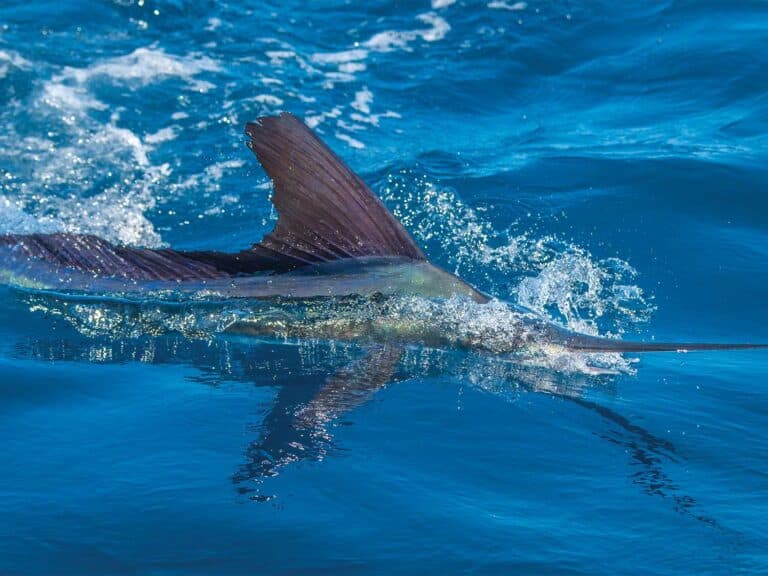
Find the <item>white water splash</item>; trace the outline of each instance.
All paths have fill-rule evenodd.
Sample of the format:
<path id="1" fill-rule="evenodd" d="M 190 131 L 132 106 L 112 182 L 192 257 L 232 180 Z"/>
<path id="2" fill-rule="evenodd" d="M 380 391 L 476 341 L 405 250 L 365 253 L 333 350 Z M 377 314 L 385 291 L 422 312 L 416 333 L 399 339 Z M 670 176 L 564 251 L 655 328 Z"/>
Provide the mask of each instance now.
<path id="1" fill-rule="evenodd" d="M 23 203 L 5 196 L 0 196 L 0 235 L 13 234 L 50 233 L 58 231 L 59 227 L 57 222 L 50 218 L 39 218 L 24 211 Z"/>
<path id="2" fill-rule="evenodd" d="M 525 10 L 528 6 L 526 2 L 515 2 L 514 4 L 510 4 L 502 0 L 495 0 L 488 3 L 487 6 L 492 9 L 499 9 L 511 11 L 520 11 Z"/>
<path id="3" fill-rule="evenodd" d="M 37 82 L 37 87 L 24 102 L 13 101 L 0 114 L 4 127 L 0 140 L 0 158 L 9 168 L 0 184 L 0 231 L 21 233 L 61 231 L 96 234 L 116 243 L 154 247 L 163 245 L 161 237 L 145 214 L 155 206 L 161 188 L 169 186 L 171 167 L 165 163 L 153 163 L 151 156 L 154 148 L 177 137 L 180 127 L 170 124 L 142 137 L 121 124 L 121 108 L 116 108 L 105 123 L 103 116 L 109 107 L 96 96 L 97 82 L 128 86 L 135 90 L 171 79 L 181 80 L 188 91 L 206 91 L 213 85 L 198 78 L 200 74 L 220 71 L 219 63 L 199 54 L 171 55 L 153 45 L 120 56 L 98 60 L 86 67 L 64 67 Z M 25 124 L 48 126 L 48 132 L 31 137 L 16 134 L 18 118 L 26 118 Z M 3 52 L 0 61 L 23 67 L 30 73 L 36 68 L 19 56 Z M 204 176 L 212 183 L 217 177 L 216 166 Z M 185 118 L 181 112 L 175 119 Z"/>
<path id="4" fill-rule="evenodd" d="M 31 68 L 32 64 L 17 52 L 13 51 L 0 50 L 0 80 L 6 77 L 11 68 L 21 69 L 25 70 Z"/>
<path id="5" fill-rule="evenodd" d="M 202 173 L 193 175 L 178 183 L 172 185 L 171 190 L 175 193 L 183 192 L 188 190 L 201 191 L 208 195 L 215 193 L 221 192 L 221 182 L 226 174 L 239 170 L 245 166 L 245 161 L 240 159 L 236 159 L 216 162 L 206 167 Z M 218 199 L 223 203 L 232 203 L 233 194 L 226 194 Z"/>
<path id="6" fill-rule="evenodd" d="M 419 243 L 428 247 L 436 245 L 438 253 L 448 255 L 448 264 L 455 273 L 473 280 L 483 289 L 502 297 L 508 298 L 568 329 L 589 334 L 619 335 L 650 320 L 654 307 L 641 288 L 635 284 L 637 273 L 630 264 L 617 258 L 596 259 L 584 248 L 550 235 L 537 238 L 527 231 L 519 232 L 514 222 L 506 229 L 496 230 L 480 211 L 469 206 L 451 189 L 436 186 L 422 177 L 413 177 L 407 170 L 390 176 L 382 195 L 395 214 L 414 235 Z"/>
<path id="7" fill-rule="evenodd" d="M 210 83 L 196 78 L 200 73 L 221 71 L 220 63 L 210 58 L 199 54 L 192 54 L 181 56 L 171 55 L 155 45 L 139 48 L 128 54 L 103 60 L 84 68 L 65 67 L 60 74 L 53 78 L 53 83 L 61 83 L 72 82 L 77 85 L 83 85 L 99 77 L 107 77 L 120 82 L 141 86 L 146 86 L 170 77 L 181 78 L 193 90 L 205 91 L 213 87 Z"/>
<path id="8" fill-rule="evenodd" d="M 361 149 L 365 148 L 364 143 L 346 134 L 340 132 L 336 132 L 335 136 L 340 140 L 344 141 L 351 147 L 357 149 Z"/>
<path id="9" fill-rule="evenodd" d="M 412 42 L 420 39 L 426 42 L 435 42 L 443 39 L 451 29 L 450 25 L 445 19 L 434 12 L 417 15 L 417 20 L 427 25 L 427 28 L 403 31 L 399 30 L 388 30 L 376 34 L 362 45 L 374 51 L 387 52 L 398 50 L 410 51 Z"/>
<path id="10" fill-rule="evenodd" d="M 357 80 L 356 74 L 365 71 L 372 53 L 400 51 L 407 52 L 413 51 L 415 43 L 420 40 L 427 43 L 437 42 L 445 38 L 451 28 L 446 19 L 434 12 L 428 12 L 416 15 L 416 19 L 427 26 L 423 28 L 404 30 L 386 30 L 376 33 L 367 40 L 359 43 L 348 49 L 332 52 L 320 52 L 312 54 L 307 61 L 292 50 L 284 50 L 267 52 L 274 65 L 281 66 L 290 60 L 296 61 L 310 76 L 320 74 L 323 78 L 322 88 L 333 90 L 338 83 L 347 84 Z M 378 126 L 382 118 L 401 118 L 400 113 L 390 110 L 373 113 L 374 94 L 366 85 L 356 91 L 353 100 L 346 106 L 335 106 L 331 111 L 321 112 L 309 110 L 306 123 L 314 129 L 330 119 L 336 119 L 336 137 L 354 148 L 364 148 L 364 143 L 350 133 L 364 130 L 367 126 Z M 439 9 L 453 3 L 440 0 Z M 348 114 L 348 121 L 343 118 L 343 114 Z"/>

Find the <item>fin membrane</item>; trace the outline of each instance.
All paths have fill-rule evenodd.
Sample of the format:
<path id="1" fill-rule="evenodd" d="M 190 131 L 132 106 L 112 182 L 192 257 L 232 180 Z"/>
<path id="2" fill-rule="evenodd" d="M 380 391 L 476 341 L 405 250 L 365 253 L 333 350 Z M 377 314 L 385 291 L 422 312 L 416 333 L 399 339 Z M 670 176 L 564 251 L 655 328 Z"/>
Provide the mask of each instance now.
<path id="1" fill-rule="evenodd" d="M 257 252 L 267 250 L 304 263 L 326 262 L 340 259 L 370 256 L 395 256 L 424 260 L 425 256 L 403 227 L 358 176 L 353 173 L 303 122 L 288 113 L 284 113 L 277 117 L 263 117 L 258 122 L 246 124 L 246 134 L 251 138 L 248 144 L 274 183 L 274 193 L 272 201 L 279 213 L 276 228 L 252 249 Z"/>

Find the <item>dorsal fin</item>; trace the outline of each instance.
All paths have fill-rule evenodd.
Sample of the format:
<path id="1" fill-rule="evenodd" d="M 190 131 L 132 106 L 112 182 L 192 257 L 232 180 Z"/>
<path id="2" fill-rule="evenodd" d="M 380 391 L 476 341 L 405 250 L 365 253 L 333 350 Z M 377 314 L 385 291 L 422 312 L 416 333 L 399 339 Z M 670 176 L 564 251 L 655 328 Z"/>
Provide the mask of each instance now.
<path id="1" fill-rule="evenodd" d="M 263 117 L 254 123 L 247 123 L 245 132 L 251 138 L 247 145 L 255 154 L 274 184 L 273 203 L 278 211 L 278 221 L 274 229 L 252 248 L 255 253 L 273 252 L 298 265 L 369 256 L 398 256 L 424 261 L 425 256 L 407 232 L 372 191 L 299 119 L 287 112 L 279 116 Z"/>

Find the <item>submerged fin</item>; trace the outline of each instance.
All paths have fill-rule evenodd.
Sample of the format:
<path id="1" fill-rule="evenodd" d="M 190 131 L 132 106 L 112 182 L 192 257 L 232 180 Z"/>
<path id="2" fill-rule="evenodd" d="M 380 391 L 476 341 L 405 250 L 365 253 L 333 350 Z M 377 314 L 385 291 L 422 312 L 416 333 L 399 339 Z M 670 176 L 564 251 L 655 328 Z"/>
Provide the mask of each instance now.
<path id="1" fill-rule="evenodd" d="M 653 352 L 674 351 L 679 352 L 713 350 L 730 350 L 764 348 L 768 348 L 768 344 L 740 343 L 675 343 L 653 342 L 638 342 L 626 341 L 583 335 L 574 335 L 567 338 L 563 343 L 568 348 L 572 350 L 588 352 Z"/>
<path id="2" fill-rule="evenodd" d="M 289 259 L 305 264 L 368 256 L 398 256 L 422 261 L 426 257 L 407 232 L 372 191 L 301 121 L 291 114 L 284 113 L 277 117 L 265 117 L 246 125 L 246 133 L 251 139 L 248 144 L 274 183 L 274 193 L 272 201 L 279 213 L 276 228 L 252 249 L 257 252 L 264 250 L 283 255 Z"/>
<path id="3" fill-rule="evenodd" d="M 397 346 L 383 346 L 369 349 L 362 358 L 330 375 L 319 389 L 311 385 L 297 386 L 284 386 L 280 389 L 274 405 L 264 420 L 264 434 L 260 441 L 251 445 L 247 451 L 248 461 L 233 478 L 238 483 L 255 480 L 277 474 L 280 467 L 301 460 L 321 459 L 329 447 L 332 438 L 327 428 L 328 424 L 362 405 L 391 381 L 404 350 Z"/>
<path id="4" fill-rule="evenodd" d="M 118 246 L 95 236 L 65 233 L 0 236 L 0 259 L 17 268 L 40 262 L 96 276 L 141 281 L 172 281 L 199 280 L 265 272 L 283 272 L 311 264 L 367 256 L 395 256 L 425 261 L 425 256 L 404 228 L 365 184 L 302 122 L 290 114 L 285 113 L 276 117 L 264 117 L 245 127 L 250 138 L 249 145 L 274 183 L 273 203 L 277 209 L 278 221 L 273 231 L 252 247 L 237 253 L 206 251 L 185 252 L 168 249 L 156 250 Z"/>
<path id="5" fill-rule="evenodd" d="M 367 351 L 365 356 L 350 366 L 340 370 L 327 380 L 326 384 L 311 401 L 299 409 L 295 414 L 295 426 L 315 430 L 320 430 L 329 422 L 338 418 L 368 401 L 372 395 L 390 382 L 404 350 L 398 346 L 382 346 Z"/>

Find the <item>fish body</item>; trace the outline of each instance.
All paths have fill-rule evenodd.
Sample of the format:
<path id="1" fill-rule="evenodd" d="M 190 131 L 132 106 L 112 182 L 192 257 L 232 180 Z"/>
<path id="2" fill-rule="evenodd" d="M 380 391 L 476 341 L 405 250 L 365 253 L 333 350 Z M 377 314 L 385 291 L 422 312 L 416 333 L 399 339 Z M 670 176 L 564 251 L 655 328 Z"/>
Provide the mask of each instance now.
<path id="1" fill-rule="evenodd" d="M 277 226 L 259 242 L 238 252 L 186 251 L 118 246 L 95 236 L 62 233 L 0 236 L 0 282 L 26 289 L 136 299 L 246 299 L 303 304 L 284 313 L 234 324 L 229 331 L 246 334 L 410 343 L 478 349 L 494 353 L 508 353 L 536 344 L 593 352 L 652 351 L 760 347 L 752 344 L 652 343 L 619 341 L 569 332 L 522 308 L 505 304 L 498 323 L 479 326 L 472 319 L 495 301 L 457 276 L 431 263 L 401 224 L 367 186 L 301 121 L 288 113 L 276 117 L 266 117 L 246 126 L 247 142 L 274 183 L 273 203 L 278 212 Z M 449 317 L 456 309 L 451 302 L 458 299 L 471 307 L 461 323 Z"/>
<path id="2" fill-rule="evenodd" d="M 5 283 L 40 290 L 83 293 L 115 293 L 150 298 L 155 295 L 171 292 L 189 297 L 204 296 L 226 299 L 236 298 L 297 300 L 351 296 L 383 296 L 410 295 L 428 298 L 450 298 L 456 296 L 465 296 L 477 302 L 485 302 L 489 299 L 460 278 L 427 261 L 414 261 L 400 257 L 369 257 L 315 264 L 280 274 L 260 273 L 239 276 L 178 280 L 135 280 L 116 277 L 105 277 L 74 270 L 64 270 L 47 262 L 29 258 L 23 254 L 13 255 L 11 250 L 0 248 L 0 258 L 4 265 L 0 277 Z"/>

